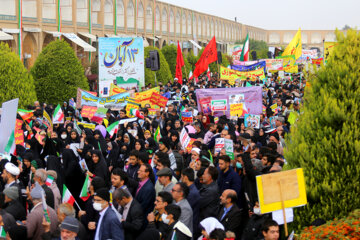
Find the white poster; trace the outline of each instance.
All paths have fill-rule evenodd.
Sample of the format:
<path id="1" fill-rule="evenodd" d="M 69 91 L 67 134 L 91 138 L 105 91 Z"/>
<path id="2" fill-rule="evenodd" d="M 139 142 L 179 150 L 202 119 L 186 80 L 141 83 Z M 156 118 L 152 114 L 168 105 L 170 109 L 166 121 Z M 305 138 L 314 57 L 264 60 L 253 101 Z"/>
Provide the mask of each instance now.
<path id="1" fill-rule="evenodd" d="M 16 118 L 17 114 L 18 104 L 19 99 L 18 98 L 3 103 L 2 106 L 1 116 L 0 129 L 0 153 L 3 153 L 6 146 L 8 142 L 10 136 L 15 129 Z"/>

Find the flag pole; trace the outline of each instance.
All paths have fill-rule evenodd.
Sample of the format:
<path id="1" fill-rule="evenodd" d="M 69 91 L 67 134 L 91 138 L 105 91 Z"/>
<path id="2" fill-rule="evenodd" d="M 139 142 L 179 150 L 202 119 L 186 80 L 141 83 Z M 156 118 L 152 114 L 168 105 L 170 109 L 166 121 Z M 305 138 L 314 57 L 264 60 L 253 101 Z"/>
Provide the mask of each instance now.
<path id="1" fill-rule="evenodd" d="M 18 5 L 18 25 L 19 29 L 18 40 L 18 53 L 21 61 L 23 59 L 22 52 L 22 0 L 19 0 L 18 3 L 19 7 Z"/>
<path id="2" fill-rule="evenodd" d="M 114 11 L 115 9 L 114 25 L 114 34 L 117 35 L 117 0 L 113 0 L 115 1 L 115 6 Z"/>
<path id="3" fill-rule="evenodd" d="M 82 210 L 78 204 L 76 200 L 75 199 L 75 203 L 79 210 L 82 211 Z"/>

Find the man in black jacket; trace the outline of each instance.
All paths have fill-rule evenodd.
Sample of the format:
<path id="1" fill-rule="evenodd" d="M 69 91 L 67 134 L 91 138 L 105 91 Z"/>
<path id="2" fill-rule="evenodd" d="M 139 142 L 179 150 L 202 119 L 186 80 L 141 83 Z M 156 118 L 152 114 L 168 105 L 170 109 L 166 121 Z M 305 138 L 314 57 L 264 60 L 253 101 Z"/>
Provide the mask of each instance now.
<path id="1" fill-rule="evenodd" d="M 203 175 L 203 180 L 204 184 L 200 190 L 200 196 L 199 205 L 200 215 L 199 219 L 200 221 L 208 217 L 216 217 L 218 210 L 219 201 L 219 197 L 218 186 L 216 182 L 218 175 L 218 171 L 215 167 L 211 166 L 209 166 L 205 171 Z"/>
<path id="2" fill-rule="evenodd" d="M 127 191 L 121 188 L 115 190 L 113 197 L 114 199 L 121 207 L 120 213 L 122 214 L 122 223 L 124 230 L 125 239 L 131 240 L 136 238 L 140 233 L 144 223 L 144 216 L 142 208 L 140 204 L 136 200 L 132 198 L 131 194 Z"/>
<path id="3" fill-rule="evenodd" d="M 226 189 L 228 190 L 224 190 L 224 191 L 220 197 L 222 207 L 220 210 L 218 215 L 218 219 L 224 227 L 226 231 L 230 231 L 234 233 L 235 233 L 236 239 L 240 239 L 243 222 L 242 219 L 242 213 L 235 203 L 236 203 L 237 199 L 237 195 L 235 191 L 230 189 Z"/>
<path id="4" fill-rule="evenodd" d="M 3 192 L 5 196 L 5 203 L 7 203 L 7 205 L 5 209 L 5 211 L 11 214 L 15 219 L 16 220 L 22 221 L 26 219 L 26 211 L 25 209 L 18 200 L 19 198 L 18 188 L 14 186 L 13 187 L 9 187 L 4 190 Z"/>

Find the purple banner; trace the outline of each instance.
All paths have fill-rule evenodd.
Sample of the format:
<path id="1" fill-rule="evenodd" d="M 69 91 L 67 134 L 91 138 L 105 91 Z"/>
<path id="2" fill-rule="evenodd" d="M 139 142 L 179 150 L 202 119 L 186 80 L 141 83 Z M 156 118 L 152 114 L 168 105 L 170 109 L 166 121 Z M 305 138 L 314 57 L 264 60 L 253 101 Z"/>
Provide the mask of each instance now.
<path id="1" fill-rule="evenodd" d="M 206 99 L 211 98 L 211 100 L 219 100 L 226 99 L 228 104 L 226 114 L 227 117 L 230 118 L 230 110 L 231 98 L 234 96 L 244 95 L 244 102 L 249 113 L 250 114 L 258 115 L 262 114 L 262 87 L 257 87 L 232 88 L 227 88 L 205 89 L 197 89 L 196 94 L 198 106 L 198 111 L 202 112 L 201 111 L 201 107 L 200 105 L 201 99 Z M 214 116 L 219 116 L 223 115 L 223 112 L 214 112 Z"/>

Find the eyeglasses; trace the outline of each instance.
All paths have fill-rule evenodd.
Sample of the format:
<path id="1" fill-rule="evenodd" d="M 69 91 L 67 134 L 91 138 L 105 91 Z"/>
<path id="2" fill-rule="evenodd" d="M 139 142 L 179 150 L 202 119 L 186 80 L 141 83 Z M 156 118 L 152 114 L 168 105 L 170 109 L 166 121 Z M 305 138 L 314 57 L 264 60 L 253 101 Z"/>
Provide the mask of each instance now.
<path id="1" fill-rule="evenodd" d="M 173 189 L 171 189 L 171 192 L 181 192 L 181 191 Z"/>

